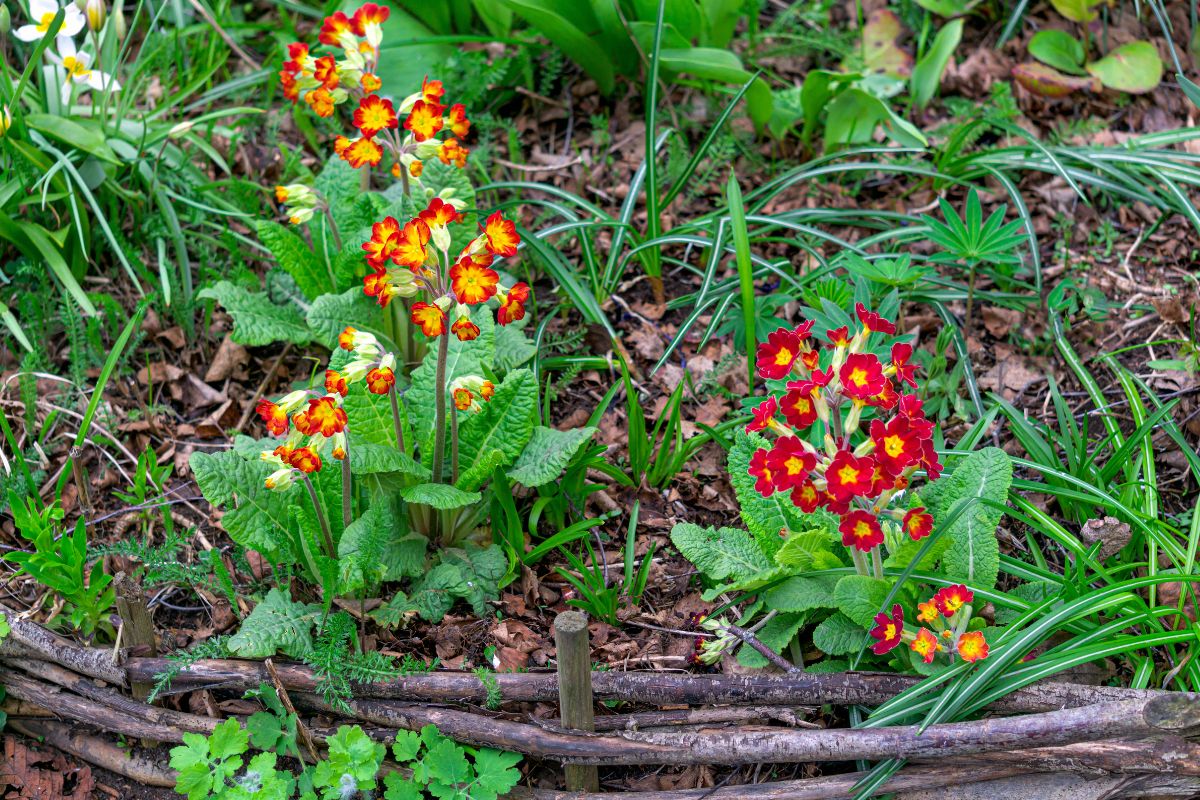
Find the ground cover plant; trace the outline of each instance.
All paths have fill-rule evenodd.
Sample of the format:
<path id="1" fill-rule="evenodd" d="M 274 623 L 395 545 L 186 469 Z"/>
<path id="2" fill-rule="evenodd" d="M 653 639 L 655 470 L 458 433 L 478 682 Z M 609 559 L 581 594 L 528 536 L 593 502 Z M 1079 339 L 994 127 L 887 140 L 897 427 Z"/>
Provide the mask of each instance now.
<path id="1" fill-rule="evenodd" d="M 896 0 L 795 2 L 457 0 L 443 4 L 5 2 L 0 14 L 0 723 L 0 797 L 491 798 L 573 790 L 738 797 L 753 782 L 809 796 L 1044 794 L 1051 779 L 1087 796 L 1194 795 L 1200 787 L 1159 745 L 1193 756 L 1191 693 L 1200 692 L 1195 581 L 1200 543 L 1195 256 L 1200 235 L 1195 9 L 1190 4 Z M 555 622 L 568 610 L 585 614 L 596 733 L 572 734 L 569 637 Z M 974 778 L 960 787 L 926 761 L 931 740 Z M 807 698 L 755 695 L 791 681 Z"/>

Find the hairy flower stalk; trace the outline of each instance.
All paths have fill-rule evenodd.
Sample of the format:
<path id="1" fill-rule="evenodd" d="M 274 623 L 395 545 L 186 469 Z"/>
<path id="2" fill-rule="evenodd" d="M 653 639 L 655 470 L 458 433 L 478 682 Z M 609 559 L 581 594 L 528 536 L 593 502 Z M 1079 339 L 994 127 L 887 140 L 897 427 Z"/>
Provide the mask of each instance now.
<path id="1" fill-rule="evenodd" d="M 352 503 L 353 499 L 352 476 L 349 453 L 347 444 L 347 450 L 346 455 L 341 461 L 342 493 L 342 505 L 343 529 L 347 528 L 351 524 L 352 518 Z"/>
<path id="2" fill-rule="evenodd" d="M 444 479 L 443 471 L 446 431 L 446 363 L 448 356 L 449 339 L 444 335 L 439 338 L 435 379 L 435 409 L 434 446 L 432 464 L 433 482 L 442 483 Z"/>
<path id="3" fill-rule="evenodd" d="M 333 540 L 330 527 L 313 485 L 307 474 L 303 474 L 302 481 L 306 488 L 313 506 L 322 534 L 327 555 L 333 559 L 337 559 L 337 550 Z"/>

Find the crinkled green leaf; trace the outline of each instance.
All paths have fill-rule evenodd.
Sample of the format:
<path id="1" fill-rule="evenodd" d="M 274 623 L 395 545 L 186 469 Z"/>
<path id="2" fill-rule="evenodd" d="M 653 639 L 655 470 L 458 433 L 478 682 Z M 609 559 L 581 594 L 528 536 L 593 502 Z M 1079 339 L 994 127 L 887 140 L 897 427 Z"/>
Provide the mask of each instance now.
<path id="1" fill-rule="evenodd" d="M 813 645 L 830 656 L 847 655 L 859 652 L 870 640 L 867 631 L 853 620 L 841 613 L 836 613 L 819 624 L 813 631 Z"/>
<path id="2" fill-rule="evenodd" d="M 531 437 L 514 465 L 507 473 L 510 478 L 529 487 L 536 487 L 557 479 L 579 450 L 594 436 L 597 429 L 592 427 L 577 428 L 565 431 L 539 426 L 534 429 Z"/>
<path id="3" fill-rule="evenodd" d="M 962 581 L 980 589 L 989 590 L 994 588 L 999 568 L 999 548 L 996 532 L 1012 479 L 1012 465 L 1008 455 L 1000 448 L 990 447 L 970 454 L 960 461 L 950 475 L 941 479 L 945 484 L 935 498 L 937 502 L 929 508 L 936 521 L 963 498 L 975 501 L 955 519 L 945 535 L 951 542 L 942 559 L 942 566 L 948 577 Z"/>
<path id="4" fill-rule="evenodd" d="M 265 597 L 243 621 L 240 630 L 228 640 L 229 652 L 244 658 L 264 658 L 274 656 L 279 650 L 292 657 L 302 657 L 312 650 L 312 628 L 321 614 L 320 606 L 293 601 L 284 591 L 278 588 L 272 588 Z"/>
<path id="5" fill-rule="evenodd" d="M 480 455 L 497 448 L 504 453 L 508 463 L 515 462 L 530 439 L 537 410 L 537 386 L 532 373 L 526 369 L 513 370 L 496 388 L 494 396 L 483 404 L 482 409 L 459 422 L 460 464 L 471 464 Z"/>
<path id="6" fill-rule="evenodd" d="M 440 510 L 450 510 L 460 508 L 480 501 L 482 496 L 479 492 L 468 492 L 448 484 L 423 483 L 403 488 L 401 492 L 402 497 L 409 503 L 427 505 Z"/>
<path id="7" fill-rule="evenodd" d="M 782 653 L 806 621 L 806 615 L 802 613 L 780 613 L 768 621 L 756 634 L 756 638 L 764 645 L 777 654 Z M 768 659 L 748 644 L 743 643 L 738 651 L 737 658 L 740 665 L 751 668 L 762 668 L 768 665 Z"/>
<path id="8" fill-rule="evenodd" d="M 332 350 L 337 348 L 337 336 L 348 326 L 373 334 L 388 348 L 391 344 L 383 329 L 383 313 L 379 306 L 357 286 L 338 294 L 323 294 L 313 301 L 306 318 L 314 339 Z"/>
<path id="9" fill-rule="evenodd" d="M 203 290 L 196 295 L 201 299 L 215 299 L 233 318 L 234 327 L 230 338 L 243 345 L 258 346 L 281 342 L 289 342 L 299 345 L 307 344 L 311 338 L 309 329 L 299 310 L 292 306 L 281 306 L 273 303 L 267 295 L 260 293 L 252 293 L 227 281 L 221 281 L 217 285 Z"/>
<path id="10" fill-rule="evenodd" d="M 890 590 L 889 582 L 867 576 L 854 574 L 842 576 L 835 587 L 832 598 L 837 608 L 848 617 L 864 628 L 874 627 L 873 619 L 880 612 Z"/>
<path id="11" fill-rule="evenodd" d="M 670 535 L 673 545 L 708 578 L 715 581 L 749 578 L 770 569 L 772 565 L 756 541 L 745 531 L 732 528 L 706 528 L 690 523 L 679 523 L 672 530 Z"/>
<path id="12" fill-rule="evenodd" d="M 784 580 L 776 586 L 766 591 L 764 598 L 768 608 L 782 612 L 802 612 L 817 608 L 837 608 L 838 604 L 830 590 L 828 582 L 813 578 L 794 576 Z"/>
<path id="13" fill-rule="evenodd" d="M 306 298 L 311 301 L 337 289 L 321 258 L 311 250 L 306 242 L 292 230 L 272 220 L 259 220 L 254 224 L 259 238 L 270 251 L 277 264 L 290 275 Z"/>
<path id="14" fill-rule="evenodd" d="M 297 492 L 303 491 L 294 486 L 284 491 L 268 490 L 263 482 L 270 471 L 270 466 L 257 459 L 250 460 L 231 450 L 215 453 L 194 453 L 190 458 L 189 463 L 201 491 L 213 506 L 225 506 L 225 511 L 220 524 L 237 544 L 271 557 L 285 549 L 291 527 L 288 508 L 297 502 Z"/>

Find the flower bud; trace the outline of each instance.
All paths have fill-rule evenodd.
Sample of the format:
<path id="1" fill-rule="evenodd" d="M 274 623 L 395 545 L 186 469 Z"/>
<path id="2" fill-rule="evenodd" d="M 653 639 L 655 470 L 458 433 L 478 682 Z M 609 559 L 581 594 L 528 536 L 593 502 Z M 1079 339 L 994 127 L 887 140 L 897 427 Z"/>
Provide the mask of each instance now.
<path id="1" fill-rule="evenodd" d="M 7 6 L 0 2 L 0 36 L 6 35 L 11 29 L 11 16 Z"/>
<path id="2" fill-rule="evenodd" d="M 103 28 L 108 16 L 108 12 L 105 0 L 86 0 L 84 11 L 88 26 L 91 31 L 98 34 Z"/>
<path id="3" fill-rule="evenodd" d="M 126 39 L 127 31 L 126 22 L 122 4 L 119 0 L 114 6 L 112 15 L 113 31 L 119 41 L 122 42 Z"/>
<path id="4" fill-rule="evenodd" d="M 11 126 L 12 122 L 12 118 L 6 105 L 0 105 L 0 137 L 3 137 Z M 4 10 L 1 6 L 0 10 Z"/>

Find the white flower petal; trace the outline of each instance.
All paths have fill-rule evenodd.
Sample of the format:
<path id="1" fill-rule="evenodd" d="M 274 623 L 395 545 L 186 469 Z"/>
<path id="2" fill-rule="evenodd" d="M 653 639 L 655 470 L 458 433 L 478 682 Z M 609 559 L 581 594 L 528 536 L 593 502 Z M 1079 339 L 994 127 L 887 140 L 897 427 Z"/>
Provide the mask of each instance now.
<path id="1" fill-rule="evenodd" d="M 21 41 L 30 42 L 34 42 L 38 41 L 42 38 L 43 33 L 39 31 L 35 25 L 24 25 L 17 28 L 14 32 L 14 36 Z"/>
<path id="2" fill-rule="evenodd" d="M 111 85 L 112 91 L 119 91 L 121 87 L 117 81 L 107 74 L 93 70 L 88 73 L 85 79 L 87 86 L 98 91 L 103 91 Z"/>
<path id="3" fill-rule="evenodd" d="M 58 4 L 52 0 L 30 0 L 30 17 L 37 23 L 41 23 L 42 17 L 48 14 L 54 15 L 58 10 Z"/>
<path id="4" fill-rule="evenodd" d="M 77 35 L 83 28 L 85 24 L 85 19 L 75 6 L 72 4 L 67 7 L 70 9 L 64 18 L 62 27 L 58 35 L 72 36 Z"/>
<path id="5" fill-rule="evenodd" d="M 58 54 L 61 58 L 72 57 L 77 56 L 77 49 L 74 41 L 70 36 L 64 35 L 60 35 L 56 38 L 55 43 Z"/>

